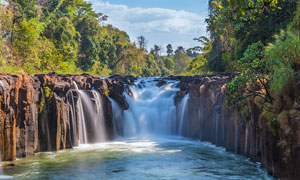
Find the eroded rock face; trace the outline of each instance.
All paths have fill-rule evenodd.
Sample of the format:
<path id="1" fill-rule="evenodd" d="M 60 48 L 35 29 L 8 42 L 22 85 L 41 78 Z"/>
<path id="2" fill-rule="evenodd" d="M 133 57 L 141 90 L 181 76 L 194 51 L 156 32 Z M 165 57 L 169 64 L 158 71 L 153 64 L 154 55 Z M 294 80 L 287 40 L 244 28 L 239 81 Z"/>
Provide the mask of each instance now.
<path id="1" fill-rule="evenodd" d="M 299 132 L 300 126 L 300 115 L 299 111 L 294 111 L 285 116 L 280 124 L 279 132 L 275 133 L 269 128 L 268 121 L 258 118 L 263 111 L 253 101 L 249 101 L 247 107 L 242 111 L 246 111 L 246 117 L 239 116 L 241 109 L 232 109 L 225 106 L 226 97 L 225 94 L 226 86 L 233 77 L 228 75 L 212 76 L 176 77 L 171 77 L 180 81 L 178 85 L 180 89 L 175 98 L 175 103 L 178 107 L 181 100 L 188 92 L 190 97 L 188 101 L 186 117 L 183 126 L 183 135 L 187 137 L 198 139 L 211 142 L 216 145 L 225 147 L 229 151 L 244 155 L 255 161 L 261 162 L 262 167 L 266 169 L 270 174 L 283 179 L 298 179 L 300 176 L 300 136 Z"/>
<path id="2" fill-rule="evenodd" d="M 101 97 L 105 124 L 108 138 L 114 139 L 112 116 L 112 105 L 108 98 L 108 95 L 119 103 L 124 109 L 128 109 L 128 104 L 122 94 L 125 88 L 125 85 L 134 83 L 134 77 L 123 77 L 119 76 L 103 79 L 87 75 L 78 75 L 74 76 L 68 75 L 60 75 L 52 73 L 50 74 L 39 74 L 32 76 L 24 74 L 13 75 L 11 74 L 0 74 L 0 143 L 2 160 L 13 160 L 19 157 L 24 157 L 32 155 L 37 152 L 44 151 L 55 151 L 63 149 L 71 148 L 78 145 L 79 137 L 78 126 L 78 120 L 76 116 L 77 111 L 76 106 L 78 102 L 79 94 L 75 88 L 75 84 L 82 90 L 87 92 L 87 94 L 93 90 L 98 92 Z"/>

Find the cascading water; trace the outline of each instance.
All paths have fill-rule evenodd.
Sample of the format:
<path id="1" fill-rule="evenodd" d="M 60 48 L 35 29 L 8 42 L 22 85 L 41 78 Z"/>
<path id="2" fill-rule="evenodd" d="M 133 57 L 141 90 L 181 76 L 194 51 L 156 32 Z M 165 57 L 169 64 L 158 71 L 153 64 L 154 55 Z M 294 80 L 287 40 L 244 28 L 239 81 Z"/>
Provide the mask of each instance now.
<path id="1" fill-rule="evenodd" d="M 235 123 L 234 128 L 235 126 L 234 130 L 235 128 L 235 136 L 234 143 L 235 149 L 235 153 L 238 153 L 238 127 L 239 127 L 237 123 Z"/>
<path id="2" fill-rule="evenodd" d="M 248 144 L 248 128 L 246 124 L 245 140 L 245 152 L 243 153 L 247 154 Z"/>
<path id="3" fill-rule="evenodd" d="M 135 86 L 130 87 L 130 93 L 123 93 L 129 105 L 129 109 L 124 111 L 124 137 L 141 136 L 146 136 L 149 134 L 158 134 L 175 135 L 177 130 L 176 117 L 176 108 L 174 104 L 174 98 L 178 90 L 174 81 L 169 81 L 166 85 L 159 87 L 156 84 L 158 83 L 152 78 L 147 78 L 138 80 Z"/>
<path id="4" fill-rule="evenodd" d="M 74 81 L 74 85 L 76 89 L 79 94 L 79 96 L 77 104 L 77 115 L 79 123 L 79 138 L 80 144 L 83 144 L 99 142 L 105 141 L 107 139 L 104 120 L 104 116 L 101 97 L 98 92 L 92 90 L 90 95 L 86 92 L 79 89 L 76 83 Z"/>
<path id="5" fill-rule="evenodd" d="M 71 122 L 72 132 L 72 141 L 74 145 L 77 145 L 77 127 L 76 116 L 77 118 L 76 113 L 76 107 L 74 103 L 74 97 L 73 93 L 70 93 L 70 96 L 69 96 L 71 104 L 70 105 Z"/>
<path id="6" fill-rule="evenodd" d="M 219 137 L 220 121 L 222 117 L 222 106 L 218 105 L 217 104 L 214 108 L 215 114 L 214 113 L 215 117 L 215 143 L 217 146 L 220 138 Z"/>
<path id="7" fill-rule="evenodd" d="M 114 134 L 115 136 L 119 136 L 119 135 L 123 136 L 124 135 L 123 132 L 123 111 L 120 107 L 116 101 L 111 98 L 109 98 L 110 102 L 112 103 L 113 115 Z"/>
<path id="8" fill-rule="evenodd" d="M 104 112 L 103 107 L 102 99 L 100 95 L 97 91 L 93 90 L 92 89 L 92 93 L 95 101 L 95 109 L 93 121 L 96 129 L 96 141 L 98 142 L 102 142 L 107 140 L 107 134 L 105 126 Z"/>
<path id="9" fill-rule="evenodd" d="M 189 99 L 189 94 L 187 94 L 182 100 L 179 106 L 180 111 L 179 112 L 179 135 L 183 135 L 183 131 L 184 121 L 186 117 L 185 118 L 187 107 L 186 108 L 187 104 L 187 103 Z"/>

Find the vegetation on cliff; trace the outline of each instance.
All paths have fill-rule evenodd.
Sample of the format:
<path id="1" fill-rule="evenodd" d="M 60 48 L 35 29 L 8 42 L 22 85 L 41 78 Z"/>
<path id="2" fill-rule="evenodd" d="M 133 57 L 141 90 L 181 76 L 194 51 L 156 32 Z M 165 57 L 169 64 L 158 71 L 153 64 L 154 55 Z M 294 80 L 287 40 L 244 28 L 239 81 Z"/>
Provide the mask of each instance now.
<path id="1" fill-rule="evenodd" d="M 208 65 L 214 64 L 218 66 L 207 66 L 213 71 L 218 71 L 220 70 L 230 72 L 237 71 L 238 73 L 227 86 L 227 104 L 240 110 L 239 115 L 254 128 L 258 128 L 262 131 L 268 129 L 273 140 L 273 152 L 277 152 L 281 155 L 278 161 L 283 166 L 290 167 L 291 157 L 297 157 L 297 148 L 299 148 L 300 144 L 294 137 L 298 135 L 294 128 L 294 123 L 297 122 L 300 112 L 299 84 L 300 80 L 300 52 L 299 21 L 300 6 L 299 2 L 295 0 L 288 1 L 282 0 L 274 1 L 268 0 L 256 1 L 240 1 L 210 1 L 212 13 L 208 19 L 208 26 L 211 31 L 212 51 L 215 57 L 218 53 L 220 58 L 208 58 Z M 256 115 L 260 117 L 258 125 L 253 124 L 250 119 L 247 119 L 249 113 L 249 109 L 256 109 Z M 267 123 L 267 128 L 263 125 Z M 225 64 L 217 63 L 219 61 Z"/>

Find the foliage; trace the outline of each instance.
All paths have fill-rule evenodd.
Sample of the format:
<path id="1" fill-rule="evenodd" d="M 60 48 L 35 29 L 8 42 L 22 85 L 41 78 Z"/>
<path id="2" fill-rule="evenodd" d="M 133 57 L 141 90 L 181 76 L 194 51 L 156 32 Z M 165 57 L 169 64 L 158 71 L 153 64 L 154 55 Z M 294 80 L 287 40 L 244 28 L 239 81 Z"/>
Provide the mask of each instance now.
<path id="1" fill-rule="evenodd" d="M 273 35 L 278 33 L 290 23 L 296 9 L 297 0 L 285 1 L 287 0 L 264 0 L 258 1 L 254 0 L 246 1 L 218 0 L 209 0 L 210 13 L 206 21 L 208 24 L 208 31 L 210 31 L 212 43 L 212 51 L 208 60 L 209 68 L 214 71 L 234 71 L 238 61 L 243 55 L 248 46 L 256 42 L 260 41 L 264 44 L 270 43 L 274 40 Z M 222 59 L 226 63 L 221 63 Z"/>
<path id="2" fill-rule="evenodd" d="M 271 73 L 272 79 L 271 87 L 273 91 L 277 91 L 278 92 L 282 91 L 282 88 L 287 86 L 292 83 L 294 79 L 295 71 L 299 71 L 300 63 L 300 42 L 299 35 L 297 35 L 289 31 L 281 31 L 280 35 L 276 35 L 276 40 L 274 43 L 270 43 L 267 47 L 267 55 L 270 60 L 276 62 L 276 63 L 273 69 L 273 72 Z"/>
<path id="3" fill-rule="evenodd" d="M 271 70 L 273 65 L 273 61 L 268 61 L 265 57 L 265 53 L 264 46 L 260 41 L 249 46 L 245 52 L 244 57 L 239 60 L 238 63 L 241 74 L 237 76 L 228 84 L 226 93 L 228 97 L 227 104 L 230 105 L 235 105 L 250 97 L 254 97 L 258 96 L 264 99 L 265 102 L 271 103 L 273 102 L 273 98 L 270 93 L 268 86 L 268 81 L 270 77 L 268 76 Z"/>
<path id="4" fill-rule="evenodd" d="M 175 65 L 174 72 L 175 74 L 179 74 L 185 71 L 186 68 L 190 61 L 190 60 L 186 54 L 182 52 L 184 51 L 179 48 L 178 48 L 175 55 L 174 56 L 173 60 L 174 60 Z"/>
<path id="5" fill-rule="evenodd" d="M 195 75 L 207 73 L 207 60 L 204 56 L 200 55 L 196 56 L 198 57 L 192 59 L 192 60 L 187 67 L 187 69 L 186 70 L 189 75 Z"/>

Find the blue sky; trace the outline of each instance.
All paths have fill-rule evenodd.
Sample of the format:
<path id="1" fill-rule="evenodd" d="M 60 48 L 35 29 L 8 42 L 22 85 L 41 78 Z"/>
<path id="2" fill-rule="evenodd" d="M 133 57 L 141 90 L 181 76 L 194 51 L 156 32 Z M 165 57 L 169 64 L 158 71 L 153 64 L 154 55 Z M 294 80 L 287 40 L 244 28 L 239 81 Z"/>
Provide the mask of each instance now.
<path id="1" fill-rule="evenodd" d="M 206 25 L 204 21 L 208 13 L 208 0 L 89 0 L 93 5 L 94 10 L 97 12 L 101 12 L 109 16 L 108 20 L 105 24 L 110 24 L 122 30 L 127 32 L 130 36 L 132 42 L 136 41 L 138 35 L 144 35 L 148 41 L 147 45 L 149 50 L 155 44 L 162 46 L 164 50 L 168 43 L 172 44 L 174 49 L 178 46 L 184 46 L 186 49 L 198 45 L 192 38 L 207 35 L 206 30 Z"/>

